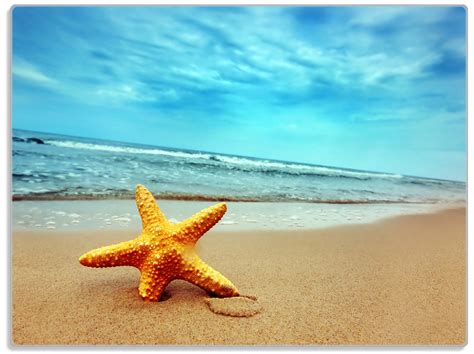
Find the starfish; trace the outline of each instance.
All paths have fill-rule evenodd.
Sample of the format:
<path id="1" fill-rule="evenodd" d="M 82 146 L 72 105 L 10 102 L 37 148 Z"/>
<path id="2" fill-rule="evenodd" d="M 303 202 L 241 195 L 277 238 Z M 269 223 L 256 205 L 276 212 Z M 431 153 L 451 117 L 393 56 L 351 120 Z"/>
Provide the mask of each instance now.
<path id="1" fill-rule="evenodd" d="M 227 210 L 226 203 L 220 203 L 209 207 L 181 222 L 173 224 L 168 220 L 158 207 L 152 194 L 143 185 L 136 185 L 136 202 L 141 218 L 143 227 L 142 234 L 133 240 L 99 248 L 86 253 L 78 259 L 83 266 L 94 267 L 134 266 L 142 272 L 138 289 L 139 295 L 146 301 L 158 301 L 169 283 L 175 279 L 181 279 L 194 284 L 209 292 L 221 297 L 239 296 L 238 290 L 228 279 L 205 263 L 195 252 L 194 245 L 202 235 L 210 229 L 220 220 Z"/>

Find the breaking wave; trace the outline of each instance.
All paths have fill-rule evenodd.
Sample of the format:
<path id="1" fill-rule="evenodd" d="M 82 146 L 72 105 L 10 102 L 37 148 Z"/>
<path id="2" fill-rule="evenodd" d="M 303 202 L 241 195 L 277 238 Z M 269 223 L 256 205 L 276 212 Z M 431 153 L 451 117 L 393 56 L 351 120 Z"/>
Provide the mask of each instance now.
<path id="1" fill-rule="evenodd" d="M 203 163 L 214 166 L 220 163 L 225 167 L 230 168 L 237 168 L 259 172 L 270 173 L 274 172 L 301 175 L 311 175 L 333 177 L 355 178 L 359 179 L 384 178 L 399 179 L 404 177 L 399 174 L 393 174 L 359 171 L 311 165 L 267 160 L 207 153 L 199 152 L 174 151 L 165 149 L 153 148 L 144 148 L 96 144 L 72 141 L 50 140 L 45 140 L 47 144 L 65 148 L 80 149 L 131 154 L 156 155 L 182 159 L 200 160 Z"/>

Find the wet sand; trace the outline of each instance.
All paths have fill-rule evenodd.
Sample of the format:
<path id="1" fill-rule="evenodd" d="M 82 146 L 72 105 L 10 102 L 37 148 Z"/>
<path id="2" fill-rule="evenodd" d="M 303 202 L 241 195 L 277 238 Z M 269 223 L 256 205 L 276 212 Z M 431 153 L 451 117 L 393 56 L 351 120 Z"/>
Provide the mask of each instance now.
<path id="1" fill-rule="evenodd" d="M 385 218 L 401 215 L 430 213 L 443 209 L 461 207 L 465 206 L 464 202 L 452 202 L 448 205 L 440 203 L 425 204 L 413 203 L 393 203 L 341 204 L 286 202 L 227 202 L 228 211 L 214 229 L 221 231 L 261 231 L 270 230 L 275 231 L 286 230 L 311 229 L 336 226 L 346 224 L 366 224 Z M 141 229 L 141 221 L 136 208 L 136 200 L 74 200 L 68 201 L 58 200 L 48 201 L 21 201 L 12 203 L 13 228 L 19 231 L 97 231 L 134 230 L 139 233 Z M 181 221 L 202 210 L 216 203 L 208 201 L 156 200 L 159 206 L 169 220 L 173 222 Z"/>
<path id="2" fill-rule="evenodd" d="M 369 224 L 349 225 L 316 230 L 256 231 L 228 232 L 223 229 L 210 230 L 198 243 L 198 252 L 205 261 L 229 278 L 243 294 L 257 297 L 262 312 L 250 317 L 229 317 L 212 312 L 207 304 L 208 295 L 200 289 L 184 281 L 174 281 L 167 288 L 163 301 L 156 303 L 144 302 L 138 295 L 139 271 L 130 267 L 93 269 L 80 266 L 78 256 L 96 247 L 131 239 L 137 235 L 134 231 L 87 230 L 70 232 L 62 230 L 38 231 L 14 231 L 12 237 L 12 339 L 15 344 L 208 344 L 231 345 L 254 344 L 388 344 L 392 345 L 429 344 L 464 344 L 466 337 L 466 259 L 465 208 L 457 208 L 433 214 L 399 216 Z"/>

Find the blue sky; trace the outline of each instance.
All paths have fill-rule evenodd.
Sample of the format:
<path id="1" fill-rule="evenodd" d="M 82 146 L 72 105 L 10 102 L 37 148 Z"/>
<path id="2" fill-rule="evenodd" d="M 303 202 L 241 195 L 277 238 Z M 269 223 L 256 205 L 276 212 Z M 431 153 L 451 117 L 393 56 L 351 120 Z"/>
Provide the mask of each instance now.
<path id="1" fill-rule="evenodd" d="M 386 7 L 52 7 L 16 7 L 13 12 L 13 80 L 12 124 L 15 128 L 191 149 L 430 177 L 466 180 L 465 11 L 463 7 Z"/>

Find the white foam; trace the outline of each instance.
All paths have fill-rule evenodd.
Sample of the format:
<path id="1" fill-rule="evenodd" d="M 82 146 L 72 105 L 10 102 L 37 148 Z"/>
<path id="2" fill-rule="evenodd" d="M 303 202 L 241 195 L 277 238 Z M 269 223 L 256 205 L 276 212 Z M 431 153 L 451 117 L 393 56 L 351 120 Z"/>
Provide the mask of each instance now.
<path id="1" fill-rule="evenodd" d="M 290 172 L 289 169 L 297 173 L 311 173 L 337 177 L 343 176 L 343 177 L 366 178 L 394 178 L 398 179 L 404 177 L 399 174 L 377 173 L 345 170 L 336 168 L 316 166 L 306 165 L 295 163 L 286 163 L 263 160 L 253 160 L 248 158 L 216 155 L 217 159 L 230 164 L 241 165 L 252 167 L 259 169 L 275 169 L 284 172 Z"/>
<path id="2" fill-rule="evenodd" d="M 211 155 L 199 153 L 190 153 L 175 151 L 171 151 L 159 149 L 149 149 L 128 147 L 97 144 L 86 143 L 80 142 L 70 141 L 50 140 L 46 140 L 47 143 L 53 145 L 60 147 L 101 151 L 117 152 L 121 153 L 142 154 L 159 155 L 176 157 L 187 158 L 202 158 L 209 159 Z"/>
<path id="3" fill-rule="evenodd" d="M 354 171 L 337 168 L 307 165 L 298 163 L 291 163 L 263 160 L 255 160 L 250 158 L 195 152 L 173 151 L 156 148 L 141 148 L 88 143 L 66 140 L 45 140 L 48 144 L 60 147 L 77 149 L 81 149 L 112 152 L 119 153 L 144 154 L 196 159 L 215 160 L 228 164 L 241 166 L 257 170 L 274 170 L 286 173 L 305 173 L 325 175 L 335 177 L 349 177 L 365 179 L 368 178 L 394 178 L 398 179 L 404 177 L 400 174 L 378 173 L 358 171 Z M 71 177 L 78 177 L 72 172 L 68 174 Z M 62 175 L 57 175 L 58 178 L 66 178 Z"/>
<path id="4" fill-rule="evenodd" d="M 124 217 L 113 216 L 112 218 L 114 221 L 125 222 L 130 222 L 131 220 L 130 218 Z"/>

